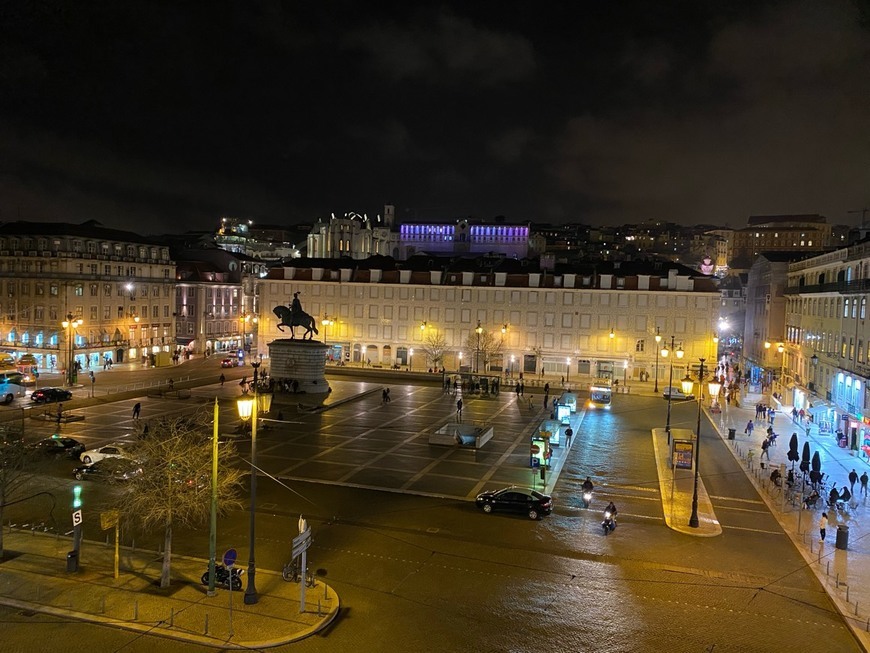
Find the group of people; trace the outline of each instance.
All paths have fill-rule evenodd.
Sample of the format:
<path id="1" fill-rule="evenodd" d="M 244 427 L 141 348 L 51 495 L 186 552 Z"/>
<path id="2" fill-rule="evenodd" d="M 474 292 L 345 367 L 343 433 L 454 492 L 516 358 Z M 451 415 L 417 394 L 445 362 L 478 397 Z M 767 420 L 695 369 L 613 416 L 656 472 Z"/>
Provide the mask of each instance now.
<path id="1" fill-rule="evenodd" d="M 772 407 L 760 402 L 756 404 L 755 417 L 755 421 L 759 420 L 763 421 L 766 419 L 771 427 L 774 423 L 776 414 L 776 410 Z"/>

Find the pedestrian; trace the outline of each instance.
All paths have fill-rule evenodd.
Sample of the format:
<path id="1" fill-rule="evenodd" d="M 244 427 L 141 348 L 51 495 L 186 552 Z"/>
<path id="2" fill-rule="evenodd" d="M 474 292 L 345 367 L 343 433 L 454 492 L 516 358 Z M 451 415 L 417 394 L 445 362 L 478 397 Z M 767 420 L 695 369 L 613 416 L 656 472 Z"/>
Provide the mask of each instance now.
<path id="1" fill-rule="evenodd" d="M 756 404 L 755 415 L 755 420 L 759 419 L 761 412 L 761 404 L 760 402 Z"/>
<path id="2" fill-rule="evenodd" d="M 760 455 L 760 460 L 767 456 L 769 462 L 769 449 L 770 443 L 768 438 L 765 438 L 762 442 L 761 446 L 762 450 L 761 457 Z"/>
<path id="3" fill-rule="evenodd" d="M 566 428 L 565 434 L 566 440 L 566 446 L 570 447 L 571 441 L 573 435 L 573 431 L 570 425 Z"/>
<path id="4" fill-rule="evenodd" d="M 868 475 L 865 470 L 860 477 L 861 489 L 861 494 L 866 497 L 868 492 Z"/>
<path id="5" fill-rule="evenodd" d="M 524 383 L 522 380 L 520 383 L 520 396 L 524 396 Z"/>
<path id="6" fill-rule="evenodd" d="M 387 403 L 391 402 L 390 389 L 391 388 L 387 388 L 386 391 L 386 401 Z"/>
<path id="7" fill-rule="evenodd" d="M 744 433 L 749 435 L 751 437 L 752 433 L 754 426 L 752 420 L 749 420 L 744 431 Z"/>
<path id="8" fill-rule="evenodd" d="M 457 400 L 456 407 L 457 405 L 456 419 L 458 423 L 461 423 L 462 419 L 462 415 L 463 403 L 462 397 Z"/>
<path id="9" fill-rule="evenodd" d="M 382 404 L 385 404 L 387 401 L 387 390 L 388 389 L 384 388 L 382 390 Z"/>
<path id="10" fill-rule="evenodd" d="M 545 410 L 548 406 L 549 402 L 549 395 L 547 394 L 545 394 L 543 400 L 543 407 Z"/>
<path id="11" fill-rule="evenodd" d="M 858 476 L 856 470 L 853 468 L 849 474 L 848 478 L 850 485 L 850 492 L 854 495 L 854 487 L 858 480 Z"/>
<path id="12" fill-rule="evenodd" d="M 58 430 L 60 429 L 61 425 L 62 418 L 63 412 L 63 404 L 59 402 L 57 409 L 56 421 Z"/>
<path id="13" fill-rule="evenodd" d="M 141 410 L 141 403 L 137 402 L 134 406 L 132 412 L 132 418 L 135 420 L 139 419 Z"/>
<path id="14" fill-rule="evenodd" d="M 548 395 L 550 390 L 550 386 L 548 382 L 546 382 L 544 388 L 544 393 Z"/>
<path id="15" fill-rule="evenodd" d="M 169 378 L 168 383 L 169 389 L 170 391 L 174 389 L 174 380 L 171 378 Z"/>
<path id="16" fill-rule="evenodd" d="M 768 410 L 768 413 L 769 425 L 773 426 L 776 412 L 776 411 L 772 408 Z"/>
<path id="17" fill-rule="evenodd" d="M 826 512 L 823 512 L 819 521 L 820 542 L 824 542 L 826 537 L 826 531 L 828 524 L 828 517 Z"/>
<path id="18" fill-rule="evenodd" d="M 516 396 L 519 397 L 520 395 L 520 383 L 519 380 L 516 384 L 515 389 Z"/>
<path id="19" fill-rule="evenodd" d="M 798 411 L 796 407 L 793 407 L 792 412 L 791 410 L 792 414 L 793 421 L 797 421 L 798 415 Z"/>
<path id="20" fill-rule="evenodd" d="M 798 413 L 799 419 L 801 423 L 803 422 L 805 415 L 805 410 L 802 408 L 801 408 Z"/>
<path id="21" fill-rule="evenodd" d="M 219 378 L 220 384 L 222 386 L 223 386 L 225 382 L 226 379 L 224 374 L 222 372 Z"/>

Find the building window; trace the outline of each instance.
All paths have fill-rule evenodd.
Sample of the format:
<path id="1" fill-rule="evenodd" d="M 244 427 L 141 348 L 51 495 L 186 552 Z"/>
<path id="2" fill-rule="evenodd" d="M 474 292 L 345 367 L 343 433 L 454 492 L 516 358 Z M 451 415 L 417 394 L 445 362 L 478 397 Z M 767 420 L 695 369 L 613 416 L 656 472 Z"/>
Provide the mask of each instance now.
<path id="1" fill-rule="evenodd" d="M 640 339 L 636 341 L 635 348 L 635 352 L 638 353 L 643 353 L 645 350 L 645 341 L 644 339 Z"/>

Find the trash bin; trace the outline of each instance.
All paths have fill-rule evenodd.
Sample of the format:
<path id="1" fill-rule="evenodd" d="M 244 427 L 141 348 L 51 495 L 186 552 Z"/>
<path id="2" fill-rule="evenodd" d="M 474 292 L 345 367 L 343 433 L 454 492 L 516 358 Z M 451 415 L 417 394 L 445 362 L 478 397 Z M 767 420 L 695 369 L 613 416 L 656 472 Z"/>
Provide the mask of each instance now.
<path id="1" fill-rule="evenodd" d="M 836 545 L 835 545 L 837 549 L 846 550 L 848 547 L 849 531 L 849 527 L 842 524 L 838 526 L 836 538 Z"/>
<path id="2" fill-rule="evenodd" d="M 78 572 L 78 551 L 72 550 L 67 553 L 67 561 L 66 572 Z M 838 538 L 839 541 L 839 535 Z"/>
<path id="3" fill-rule="evenodd" d="M 728 431 L 728 440 L 735 440 L 736 433 L 736 429 L 734 428 L 729 428 Z"/>

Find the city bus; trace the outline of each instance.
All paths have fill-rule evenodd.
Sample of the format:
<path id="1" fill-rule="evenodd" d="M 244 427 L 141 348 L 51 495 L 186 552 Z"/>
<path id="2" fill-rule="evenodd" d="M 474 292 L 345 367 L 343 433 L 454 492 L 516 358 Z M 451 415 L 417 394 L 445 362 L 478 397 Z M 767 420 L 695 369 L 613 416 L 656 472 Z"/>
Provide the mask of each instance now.
<path id="1" fill-rule="evenodd" d="M 612 392 L 612 388 L 610 379 L 599 378 L 594 380 L 590 387 L 590 397 L 586 407 L 593 409 L 597 409 L 602 408 L 608 411 L 611 406 Z"/>

